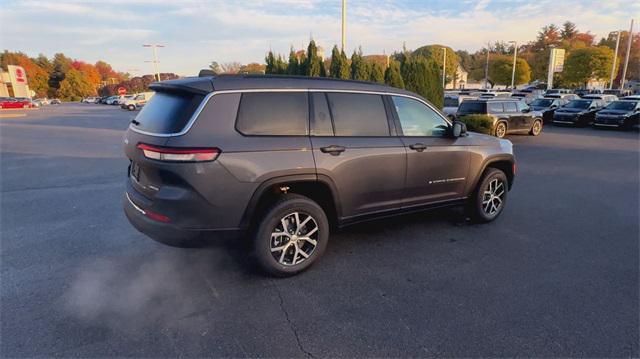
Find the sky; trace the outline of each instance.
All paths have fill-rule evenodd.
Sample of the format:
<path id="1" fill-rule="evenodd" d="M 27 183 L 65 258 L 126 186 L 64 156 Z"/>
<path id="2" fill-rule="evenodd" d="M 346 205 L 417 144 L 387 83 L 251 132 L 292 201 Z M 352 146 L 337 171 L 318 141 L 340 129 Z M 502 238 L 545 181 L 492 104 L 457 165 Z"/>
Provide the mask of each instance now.
<path id="1" fill-rule="evenodd" d="M 32 57 L 42 53 L 50 57 L 59 51 L 72 58 L 92 62 L 105 59 L 117 70 L 137 75 L 151 73 L 151 50 L 141 45 L 155 43 L 165 45 L 158 52 L 160 72 L 172 72 L 185 76 L 194 75 L 211 62 L 264 62 L 265 53 L 270 50 L 287 56 L 291 46 L 299 49 L 306 45 L 311 37 L 329 54 L 332 46 L 341 42 L 341 0 L 125 0 L 78 1 L 68 0 L 0 0 L 0 49 L 25 52 Z M 472 51 L 482 48 L 489 41 L 516 41 L 522 43 L 534 40 L 539 29 L 550 23 L 561 24 L 567 20 L 574 22 L 581 31 L 591 31 L 598 39 L 617 29 L 628 29 L 631 17 L 635 17 L 637 30 L 640 25 L 640 1 L 634 0 L 477 0 L 436 0 L 347 0 L 347 34 L 346 49 L 349 54 L 360 45 L 365 54 L 389 54 L 402 48 L 404 43 L 408 49 L 435 43 Z"/>

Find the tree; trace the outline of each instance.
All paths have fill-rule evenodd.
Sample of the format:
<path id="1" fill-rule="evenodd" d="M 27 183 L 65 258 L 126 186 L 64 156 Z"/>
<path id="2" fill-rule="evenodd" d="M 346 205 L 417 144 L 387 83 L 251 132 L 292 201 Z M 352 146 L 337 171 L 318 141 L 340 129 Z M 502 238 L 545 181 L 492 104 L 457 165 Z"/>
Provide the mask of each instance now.
<path id="1" fill-rule="evenodd" d="M 333 48 L 332 50 L 330 67 L 329 76 L 335 78 L 340 78 L 342 63 L 341 64 L 342 59 L 340 55 L 340 52 L 336 44 Z"/>
<path id="2" fill-rule="evenodd" d="M 442 108 L 444 100 L 444 91 L 439 76 L 439 72 L 437 64 L 433 60 L 420 56 L 412 56 L 406 56 L 405 60 L 401 65 L 401 72 L 406 89 L 417 93 L 427 99 L 438 108 Z"/>
<path id="3" fill-rule="evenodd" d="M 457 72 L 459 61 L 457 54 L 451 48 L 441 45 L 436 44 L 432 45 L 423 46 L 413 51 L 413 55 L 418 56 L 422 56 L 433 61 L 438 67 L 440 72 L 442 68 L 444 59 L 443 56 L 444 47 L 446 50 L 446 64 L 445 68 L 446 74 L 446 82 L 453 82 Z"/>
<path id="4" fill-rule="evenodd" d="M 506 55 L 494 55 L 491 60 L 489 67 L 489 76 L 493 83 L 503 85 L 510 85 L 511 81 L 513 66 L 513 57 Z M 515 81 L 515 85 L 527 83 L 531 80 L 531 70 L 527 62 L 522 58 L 517 58 L 516 64 Z"/>
<path id="5" fill-rule="evenodd" d="M 356 52 L 355 50 L 351 57 L 351 79 L 363 81 L 369 81 L 370 77 L 370 68 L 369 64 L 365 62 L 363 58 L 361 48 Z"/>
<path id="6" fill-rule="evenodd" d="M 255 63 L 251 63 L 241 66 L 238 72 L 242 74 L 264 74 L 265 72 L 265 65 L 257 63 L 253 62 Z"/>
<path id="7" fill-rule="evenodd" d="M 605 46 L 600 46 L 573 50 L 568 56 L 565 62 L 562 78 L 565 83 L 577 86 L 586 86 L 590 80 L 603 80 L 608 78 L 612 69 L 613 51 L 609 48 Z"/>
<path id="8" fill-rule="evenodd" d="M 577 28 L 575 24 L 569 21 L 566 21 L 563 25 L 562 29 L 560 33 L 560 36 L 562 40 L 571 40 L 578 32 Z"/>
<path id="9" fill-rule="evenodd" d="M 110 81 L 111 79 L 115 79 L 119 81 L 123 80 L 123 77 L 118 73 L 114 70 L 112 68 L 109 64 L 103 61 L 97 61 L 94 66 L 100 75 L 102 81 Z"/>
<path id="10" fill-rule="evenodd" d="M 320 77 L 324 72 L 324 67 L 320 58 L 317 53 L 317 47 L 314 40 L 311 40 L 308 46 L 307 51 L 306 65 L 305 68 L 306 72 L 305 75 L 312 77 Z"/>
<path id="11" fill-rule="evenodd" d="M 369 81 L 374 82 L 381 83 L 385 83 L 384 73 L 384 69 L 381 64 L 374 63 L 370 65 L 371 70 L 370 74 L 370 78 Z"/>
<path id="12" fill-rule="evenodd" d="M 35 92 L 38 97 L 46 96 L 49 89 L 48 80 L 49 82 L 49 73 L 25 54 L 20 52 L 10 52 L 5 50 L 4 52 L 0 54 L 0 64 L 2 69 L 6 71 L 8 65 L 13 65 L 22 67 L 25 71 L 29 88 Z"/>
<path id="13" fill-rule="evenodd" d="M 400 72 L 400 63 L 394 60 L 390 62 L 390 63 L 385 72 L 385 83 L 390 86 L 402 89 L 406 88 L 405 87 L 404 82 L 402 76 Z"/>
<path id="14" fill-rule="evenodd" d="M 222 69 L 220 65 L 216 61 L 212 61 L 209 66 L 209 69 L 216 75 L 220 74 L 222 73 Z"/>
<path id="15" fill-rule="evenodd" d="M 274 55 L 272 51 L 270 50 L 267 55 L 265 59 L 266 64 L 265 71 L 266 74 L 272 74 L 276 73 L 276 60 Z"/>
<path id="16" fill-rule="evenodd" d="M 294 51 L 293 46 L 290 51 L 289 57 L 289 61 L 287 67 L 287 74 L 292 75 L 299 75 L 300 73 L 298 58 L 297 58 L 295 50 Z"/>
<path id="17" fill-rule="evenodd" d="M 77 101 L 84 97 L 94 95 L 96 94 L 96 90 L 83 73 L 78 70 L 71 68 L 73 69 L 68 70 L 63 81 L 61 80 L 58 95 L 64 99 L 70 101 Z"/>
<path id="18" fill-rule="evenodd" d="M 86 63 L 82 61 L 76 60 L 72 62 L 71 67 L 83 73 L 86 79 L 92 84 L 95 89 L 101 84 L 101 76 L 97 69 L 96 69 L 94 65 Z"/>

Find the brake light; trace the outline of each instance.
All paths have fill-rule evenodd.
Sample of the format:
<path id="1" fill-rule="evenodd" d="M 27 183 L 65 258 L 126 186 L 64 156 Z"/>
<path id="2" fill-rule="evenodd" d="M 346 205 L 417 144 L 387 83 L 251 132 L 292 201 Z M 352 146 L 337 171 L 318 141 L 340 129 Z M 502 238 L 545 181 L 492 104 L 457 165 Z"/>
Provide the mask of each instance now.
<path id="1" fill-rule="evenodd" d="M 220 154 L 221 150 L 217 148 L 180 148 L 162 147 L 139 143 L 137 146 L 143 153 L 146 158 L 163 161 L 188 162 L 197 162 L 214 161 Z"/>

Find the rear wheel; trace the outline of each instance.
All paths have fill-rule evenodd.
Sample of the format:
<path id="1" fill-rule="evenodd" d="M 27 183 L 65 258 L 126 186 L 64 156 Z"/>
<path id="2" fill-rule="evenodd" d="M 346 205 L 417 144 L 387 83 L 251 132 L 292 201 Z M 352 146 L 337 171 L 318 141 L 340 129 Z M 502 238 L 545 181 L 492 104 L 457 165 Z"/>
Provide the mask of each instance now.
<path id="1" fill-rule="evenodd" d="M 537 136 L 541 133 L 543 125 L 541 120 L 537 119 L 538 120 L 535 120 L 529 133 L 530 135 Z"/>
<path id="2" fill-rule="evenodd" d="M 500 215 L 506 203 L 508 191 L 508 181 L 505 173 L 498 169 L 494 168 L 490 168 L 485 171 L 482 179 L 476 189 L 468 204 L 469 214 L 473 220 L 480 223 L 484 223 L 492 221 Z"/>
<path id="3" fill-rule="evenodd" d="M 133 111 L 135 110 L 135 106 L 133 105 L 128 105 L 127 108 L 129 111 Z"/>
<path id="4" fill-rule="evenodd" d="M 495 132 L 495 136 L 499 138 L 504 138 L 507 132 L 507 126 L 505 122 L 498 122 L 496 126 Z"/>
<path id="5" fill-rule="evenodd" d="M 286 194 L 266 211 L 254 232 L 253 239 L 254 253 L 261 268 L 268 273 L 277 276 L 289 276 L 297 274 L 311 266 L 323 253 L 327 245 L 329 233 L 329 225 L 326 215 L 323 210 L 317 203 L 306 197 L 295 194 Z"/>

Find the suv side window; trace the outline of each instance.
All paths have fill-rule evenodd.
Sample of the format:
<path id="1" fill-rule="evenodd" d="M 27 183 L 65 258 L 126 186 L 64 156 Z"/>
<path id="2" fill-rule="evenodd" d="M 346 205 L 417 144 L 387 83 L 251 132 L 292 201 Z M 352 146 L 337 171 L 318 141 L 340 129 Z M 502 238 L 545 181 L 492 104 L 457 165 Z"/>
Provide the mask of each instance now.
<path id="1" fill-rule="evenodd" d="M 421 102 L 410 98 L 399 96 L 392 96 L 392 98 L 404 136 L 441 136 L 445 135 L 449 126 L 445 120 L 433 110 Z"/>
<path id="2" fill-rule="evenodd" d="M 325 93 L 317 92 L 312 92 L 313 114 L 311 130 L 311 136 L 333 136 L 334 134 L 333 126 L 329 109 Z"/>
<path id="3" fill-rule="evenodd" d="M 328 92 L 327 96 L 333 117 L 335 133 L 336 136 L 388 136 L 390 135 L 388 122 L 385 109 L 381 95 L 353 93 L 334 93 Z"/>
<path id="4" fill-rule="evenodd" d="M 307 135 L 309 121 L 308 96 L 306 92 L 252 92 L 250 93 L 243 93 L 240 102 L 237 118 L 236 127 L 239 132 L 245 135 Z"/>
<path id="5" fill-rule="evenodd" d="M 517 106 L 515 102 L 506 102 L 502 105 L 504 106 L 504 111 L 513 113 L 514 112 L 518 112 L 518 110 Z"/>
<path id="6" fill-rule="evenodd" d="M 488 113 L 494 114 L 495 113 L 500 113 L 504 112 L 503 108 L 503 104 L 500 102 L 489 102 L 487 103 Z"/>

